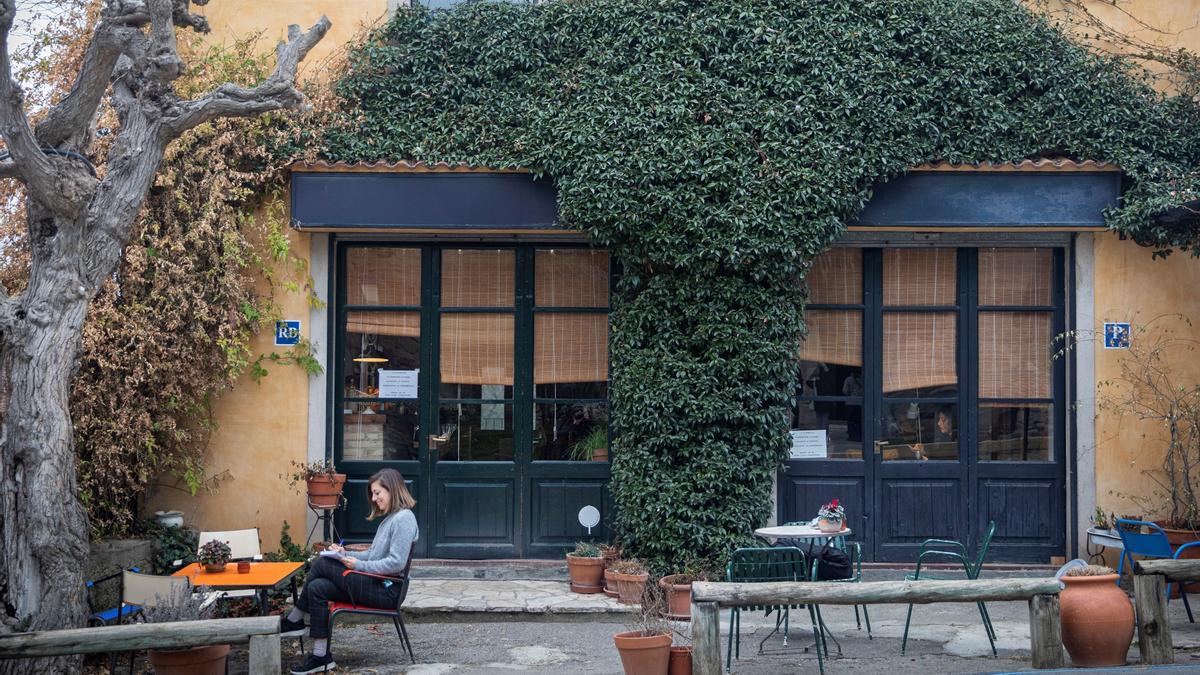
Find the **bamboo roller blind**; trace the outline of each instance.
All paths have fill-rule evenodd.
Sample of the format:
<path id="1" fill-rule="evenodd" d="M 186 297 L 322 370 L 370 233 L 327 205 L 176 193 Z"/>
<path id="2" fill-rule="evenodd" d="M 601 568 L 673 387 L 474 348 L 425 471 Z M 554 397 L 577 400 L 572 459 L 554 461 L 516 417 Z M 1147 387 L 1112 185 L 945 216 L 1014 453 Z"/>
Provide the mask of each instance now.
<path id="1" fill-rule="evenodd" d="M 604 381 L 608 380 L 608 345 L 609 255 L 604 251 L 582 249 L 538 250 L 535 255 L 535 301 L 538 307 L 566 307 L 593 311 L 534 314 L 534 380 L 536 384 Z M 514 314 L 506 311 L 493 313 L 446 313 L 441 316 L 440 353 L 441 382 L 461 384 L 514 384 Z M 515 296 L 515 253 L 511 250 L 462 250 L 444 250 L 441 263 L 441 306 L 513 309 Z M 380 248 L 354 248 L 347 253 L 347 301 L 352 304 L 420 306 L 420 253 L 419 249 Z M 349 312 L 346 332 L 419 338 L 419 312 Z"/>
<path id="2" fill-rule="evenodd" d="M 932 307 L 957 305 L 956 251 L 952 249 L 888 249 L 884 251 L 883 282 L 885 306 L 931 306 L 930 312 L 885 312 L 883 318 L 883 391 L 887 393 L 955 384 L 958 380 L 956 368 L 957 325 L 955 312 L 932 311 Z M 979 313 L 979 395 L 983 398 L 1047 398 L 1051 396 L 1051 367 L 1052 311 L 985 311 Z M 979 250 L 979 302 L 980 306 L 1048 305 L 1052 303 L 1053 255 L 1050 249 L 1004 249 Z M 860 310 L 813 310 L 805 312 L 809 334 L 801 341 L 801 360 L 862 367 L 862 319 Z M 834 248 L 818 258 L 808 276 L 809 303 L 862 304 L 862 255 L 858 249 Z"/>

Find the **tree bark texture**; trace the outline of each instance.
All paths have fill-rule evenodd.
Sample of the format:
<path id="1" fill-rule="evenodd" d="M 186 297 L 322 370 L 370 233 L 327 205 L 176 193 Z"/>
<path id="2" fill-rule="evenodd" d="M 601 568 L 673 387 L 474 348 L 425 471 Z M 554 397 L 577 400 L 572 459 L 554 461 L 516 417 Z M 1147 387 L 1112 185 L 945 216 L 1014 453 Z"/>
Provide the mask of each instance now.
<path id="1" fill-rule="evenodd" d="M 245 116 L 302 105 L 304 98 L 294 85 L 298 64 L 330 28 L 325 16 L 306 33 L 291 25 L 287 42 L 278 45 L 276 69 L 259 86 L 248 88 L 226 84 L 195 100 L 181 100 L 170 85 L 184 70 L 176 50 L 175 28 L 208 29 L 204 18 L 190 13 L 190 0 L 106 0 L 74 86 L 35 130 L 26 116 L 20 86 L 13 80 L 7 39 L 16 10 L 16 0 L 0 0 L 0 133 L 10 160 L 0 159 L 0 177 L 23 181 L 28 196 L 26 215 L 31 254 L 28 286 L 17 296 L 0 290 L 0 394 L 9 394 L 0 429 L 0 633 L 82 627 L 87 613 L 82 567 L 88 553 L 87 512 L 78 497 L 69 396 L 90 301 L 118 266 L 135 220 L 169 142 L 199 124 L 220 117 Z M 90 127 L 107 91 L 121 125 L 105 157 L 89 157 Z M 35 660 L 0 660 L 0 674 L 76 672 L 81 662 L 77 656 Z M 102 176 L 92 170 L 92 162 L 105 164 Z"/>

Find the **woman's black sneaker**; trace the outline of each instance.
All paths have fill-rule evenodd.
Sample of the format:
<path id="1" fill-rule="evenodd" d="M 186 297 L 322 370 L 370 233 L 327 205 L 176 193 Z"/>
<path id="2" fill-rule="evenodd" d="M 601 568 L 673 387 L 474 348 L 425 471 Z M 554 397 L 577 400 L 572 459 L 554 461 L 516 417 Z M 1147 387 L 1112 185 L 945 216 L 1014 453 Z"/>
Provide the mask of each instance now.
<path id="1" fill-rule="evenodd" d="M 302 636 L 307 632 L 307 627 L 303 620 L 299 621 L 290 621 L 285 617 L 281 617 L 280 632 L 281 637 Z"/>
<path id="2" fill-rule="evenodd" d="M 325 672 L 337 667 L 330 652 L 323 656 L 316 656 L 312 654 L 307 655 L 304 660 L 290 669 L 291 675 L 305 675 L 311 673 Z"/>

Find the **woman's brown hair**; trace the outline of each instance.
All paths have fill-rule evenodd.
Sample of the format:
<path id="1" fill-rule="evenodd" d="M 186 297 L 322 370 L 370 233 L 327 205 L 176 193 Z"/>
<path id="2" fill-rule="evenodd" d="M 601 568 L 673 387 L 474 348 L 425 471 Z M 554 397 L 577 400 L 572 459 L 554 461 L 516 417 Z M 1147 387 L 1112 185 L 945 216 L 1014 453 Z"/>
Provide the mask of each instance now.
<path id="1" fill-rule="evenodd" d="M 395 469 L 385 468 L 372 475 L 367 485 L 368 502 L 372 507 L 367 519 L 372 520 L 378 517 L 385 516 L 403 509 L 410 509 L 414 507 L 416 502 L 407 488 L 402 475 Z M 380 511 L 370 499 L 371 485 L 377 482 L 390 494 L 390 510 L 386 513 Z"/>

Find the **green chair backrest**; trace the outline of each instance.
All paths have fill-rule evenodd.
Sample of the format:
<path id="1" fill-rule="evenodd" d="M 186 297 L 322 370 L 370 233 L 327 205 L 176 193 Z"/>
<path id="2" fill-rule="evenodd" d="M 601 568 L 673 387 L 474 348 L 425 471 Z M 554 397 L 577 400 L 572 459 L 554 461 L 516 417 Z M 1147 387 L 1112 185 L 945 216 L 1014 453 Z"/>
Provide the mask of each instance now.
<path id="1" fill-rule="evenodd" d="M 727 566 L 727 581 L 745 583 L 791 581 L 809 581 L 811 571 L 810 561 L 799 548 L 791 547 L 772 547 L 768 548 L 743 548 L 735 550 Z M 781 605 L 763 605 L 742 608 L 753 610 L 767 610 L 781 607 Z"/>
<path id="2" fill-rule="evenodd" d="M 988 526 L 978 546 L 978 552 L 973 571 L 974 576 L 977 577 L 982 568 L 989 548 L 996 529 L 996 522 L 993 520 L 988 522 Z"/>

